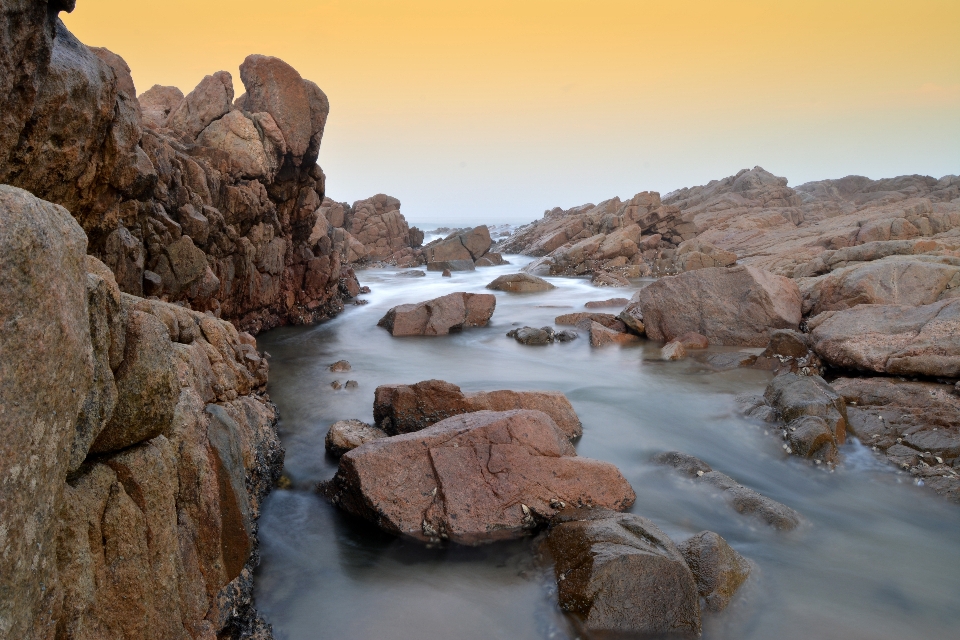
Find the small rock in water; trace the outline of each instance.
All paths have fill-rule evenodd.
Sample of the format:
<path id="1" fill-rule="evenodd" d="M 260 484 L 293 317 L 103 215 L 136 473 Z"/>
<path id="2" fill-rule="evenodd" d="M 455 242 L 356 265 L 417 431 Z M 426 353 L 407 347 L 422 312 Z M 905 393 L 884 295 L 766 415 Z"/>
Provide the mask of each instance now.
<path id="1" fill-rule="evenodd" d="M 736 592 L 749 576 L 751 568 L 748 562 L 738 553 L 719 535 L 710 531 L 703 531 L 677 546 L 686 561 L 696 580 L 699 593 L 706 600 L 706 609 L 710 611 L 721 611 L 729 604 Z"/>
<path id="2" fill-rule="evenodd" d="M 452 277 L 452 275 L 450 269 L 444 269 L 441 275 L 443 276 L 441 277 Z"/>
<path id="3" fill-rule="evenodd" d="M 375 439 L 387 437 L 385 432 L 360 420 L 350 419 L 336 422 L 330 428 L 325 438 L 325 448 L 332 456 L 339 457 L 351 450 Z"/>
<path id="4" fill-rule="evenodd" d="M 345 385 L 345 388 L 349 389 L 353 389 L 358 387 L 358 382 L 354 380 L 348 380 Z"/>
<path id="5" fill-rule="evenodd" d="M 421 277 L 425 277 L 426 273 L 421 270 L 409 270 L 407 271 L 399 272 L 395 275 L 398 277 L 405 277 L 410 278 Z"/>
<path id="6" fill-rule="evenodd" d="M 342 388 L 342 384 L 340 381 L 336 380 L 332 382 L 331 382 L 330 386 L 335 390 L 338 390 Z"/>
<path id="7" fill-rule="evenodd" d="M 587 308 L 622 307 L 626 306 L 630 301 L 626 298 L 619 297 L 600 301 L 589 301 L 583 305 Z"/>
<path id="8" fill-rule="evenodd" d="M 369 286 L 361 286 L 359 290 L 360 294 L 367 294 L 371 293 L 371 290 Z"/>
<path id="9" fill-rule="evenodd" d="M 350 363 L 346 360 L 341 360 L 334 363 L 329 366 L 329 370 L 332 372 L 343 372 L 350 371 L 352 367 Z"/>
<path id="10" fill-rule="evenodd" d="M 687 353 L 682 343 L 678 341 L 673 341 L 667 343 L 661 350 L 661 359 L 669 361 L 679 360 L 686 357 Z"/>

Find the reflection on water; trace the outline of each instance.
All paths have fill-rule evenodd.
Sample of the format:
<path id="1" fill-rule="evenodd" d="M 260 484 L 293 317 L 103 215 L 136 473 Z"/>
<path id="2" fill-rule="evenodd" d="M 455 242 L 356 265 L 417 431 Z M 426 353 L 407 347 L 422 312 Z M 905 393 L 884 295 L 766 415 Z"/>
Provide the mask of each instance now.
<path id="1" fill-rule="evenodd" d="M 337 511 L 312 492 L 312 485 L 335 474 L 336 462 L 325 456 L 323 439 L 331 422 L 352 417 L 371 422 L 375 386 L 437 378 L 456 383 L 466 391 L 489 389 L 550 389 L 565 392 L 585 425 L 577 453 L 615 463 L 638 492 L 633 512 L 649 517 L 677 541 L 708 528 L 719 533 L 757 568 L 730 609 L 704 619 L 704 639 L 889 639 L 955 637 L 960 624 L 960 509 L 910 483 L 854 441 L 844 447 L 845 462 L 834 474 L 785 456 L 778 439 L 735 414 L 733 396 L 740 392 L 762 393 L 769 375 L 758 371 L 705 372 L 692 361 L 660 362 L 656 343 L 592 350 L 585 339 L 540 347 L 522 346 L 503 335 L 515 325 L 545 326 L 558 314 L 581 309 L 586 301 L 631 294 L 622 289 L 597 289 L 586 280 L 556 278 L 554 291 L 522 295 L 497 293 L 497 309 L 489 326 L 445 337 L 393 338 L 375 324 L 389 307 L 458 291 L 479 291 L 496 276 L 516 271 L 526 258 L 510 256 L 513 266 L 486 268 L 444 279 L 434 272 L 423 278 L 400 278 L 393 269 L 360 271 L 359 276 L 373 291 L 366 306 L 350 307 L 336 319 L 314 327 L 277 329 L 259 337 L 259 346 L 271 354 L 270 395 L 281 411 L 280 434 L 287 452 L 285 471 L 296 489 L 274 492 L 265 502 L 260 528 L 263 562 L 256 575 L 256 604 L 281 639 L 523 639 L 575 637 L 555 605 L 548 574 L 532 563 L 529 540 L 483 547 L 434 549 L 386 535 Z M 653 454 L 671 448 L 694 454 L 740 482 L 800 511 L 811 524 L 789 534 L 779 533 L 737 514 L 708 490 L 648 462 Z M 328 364 L 347 358 L 354 370 L 331 374 Z M 333 391 L 330 381 L 358 380 L 359 388 Z"/>

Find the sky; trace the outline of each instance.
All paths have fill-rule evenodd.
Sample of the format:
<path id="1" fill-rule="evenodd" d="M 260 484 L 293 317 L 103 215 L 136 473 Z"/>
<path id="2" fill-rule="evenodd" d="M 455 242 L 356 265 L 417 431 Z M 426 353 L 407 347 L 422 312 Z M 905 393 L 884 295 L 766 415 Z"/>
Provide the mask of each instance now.
<path id="1" fill-rule="evenodd" d="M 140 93 L 155 84 L 174 85 L 187 93 L 206 75 L 222 69 L 232 73 L 238 95 L 243 91 L 237 67 L 249 53 L 279 56 L 324 90 L 332 104 L 319 160 L 327 177 L 327 196 L 349 202 L 383 192 L 401 199 L 404 216 L 412 222 L 476 223 L 527 222 L 556 206 L 568 207 L 651 190 L 664 194 L 758 165 L 796 184 L 858 173 L 875 179 L 905 174 L 960 175 L 960 3 L 956 0 L 509 0 L 281 0 L 271 3 L 249 0 L 81 0 L 64 22 L 86 45 L 107 47 L 127 60 Z"/>

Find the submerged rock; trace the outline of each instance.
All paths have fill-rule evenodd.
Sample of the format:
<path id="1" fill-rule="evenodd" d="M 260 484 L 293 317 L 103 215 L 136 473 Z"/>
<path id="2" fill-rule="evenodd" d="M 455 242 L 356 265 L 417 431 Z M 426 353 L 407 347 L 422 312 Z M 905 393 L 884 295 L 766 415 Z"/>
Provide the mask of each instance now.
<path id="1" fill-rule="evenodd" d="M 377 324 L 386 329 L 394 336 L 433 335 L 443 335 L 469 327 L 485 326 L 494 312 L 497 298 L 492 294 L 474 294 L 457 292 L 424 302 L 401 305 L 390 309 Z"/>
<path id="2" fill-rule="evenodd" d="M 569 509 L 559 513 L 552 522 L 545 544 L 553 559 L 560 607 L 576 616 L 587 633 L 610 633 L 698 637 L 702 628 L 697 584 L 683 556 L 671 540 L 649 520 L 633 514 L 622 514 L 603 509 Z"/>
<path id="3" fill-rule="evenodd" d="M 703 531 L 678 545 L 678 549 L 695 577 L 700 596 L 704 598 L 707 610 L 716 612 L 725 609 L 751 572 L 750 564 L 719 535 L 710 531 Z"/>
<path id="4" fill-rule="evenodd" d="M 377 524 L 386 531 L 425 541 L 446 539 L 466 545 L 523 536 L 537 526 L 537 519 L 550 519 L 561 505 L 593 505 L 618 510 L 629 508 L 636 495 L 616 468 L 608 463 L 577 457 L 564 432 L 543 411 L 517 410 L 503 412 L 481 411 L 448 418 L 420 431 L 372 441 L 342 456 L 336 477 L 321 488 L 337 506 Z"/>
<path id="5" fill-rule="evenodd" d="M 352 368 L 350 364 L 347 360 L 339 360 L 328 367 L 329 371 L 334 372 L 346 372 L 351 370 Z"/>

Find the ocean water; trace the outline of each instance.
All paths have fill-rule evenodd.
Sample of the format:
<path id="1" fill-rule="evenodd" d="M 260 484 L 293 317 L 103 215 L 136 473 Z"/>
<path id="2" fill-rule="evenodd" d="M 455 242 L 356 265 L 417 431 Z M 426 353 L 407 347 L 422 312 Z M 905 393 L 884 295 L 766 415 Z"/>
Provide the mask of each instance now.
<path id="1" fill-rule="evenodd" d="M 371 423 L 374 388 L 383 383 L 411 383 L 437 377 L 469 390 L 559 390 L 568 396 L 585 426 L 577 454 L 615 463 L 637 491 L 633 512 L 651 519 L 678 542 L 705 529 L 716 531 L 754 564 L 753 574 L 729 608 L 720 614 L 705 614 L 703 639 L 892 640 L 959 637 L 960 616 L 960 509 L 912 482 L 853 440 L 843 447 L 844 462 L 833 473 L 786 455 L 770 429 L 738 416 L 733 398 L 741 392 L 762 393 L 771 376 L 759 371 L 709 372 L 692 360 L 662 362 L 656 342 L 592 350 L 584 336 L 570 343 L 530 348 L 504 336 L 512 327 L 552 325 L 554 316 L 583 309 L 585 301 L 630 296 L 643 282 L 630 289 L 597 289 L 585 279 L 551 278 L 556 290 L 522 295 L 497 292 L 497 308 L 489 326 L 440 337 L 394 338 L 375 324 L 390 307 L 459 291 L 480 292 L 496 276 L 517 271 L 530 258 L 506 256 L 514 264 L 445 277 L 429 272 L 422 278 L 402 278 L 396 268 L 359 271 L 360 282 L 371 287 L 365 306 L 350 306 L 336 319 L 311 327 L 281 328 L 260 335 L 258 344 L 271 355 L 270 396 L 281 410 L 280 434 L 286 453 L 285 471 L 294 487 L 273 492 L 264 503 L 260 529 L 262 563 L 256 574 L 256 605 L 282 640 L 505 639 L 575 638 L 576 634 L 556 603 L 551 570 L 535 563 L 530 539 L 484 546 L 431 548 L 379 532 L 374 526 L 342 514 L 314 492 L 315 483 L 333 477 L 337 461 L 324 454 L 324 436 L 332 422 L 353 417 Z M 649 462 L 654 453 L 676 449 L 696 456 L 745 485 L 800 511 L 809 523 L 792 533 L 779 532 L 734 511 L 714 492 Z M 353 364 L 350 373 L 330 373 L 327 366 L 343 358 Z M 331 381 L 357 380 L 359 388 L 332 390 Z"/>

